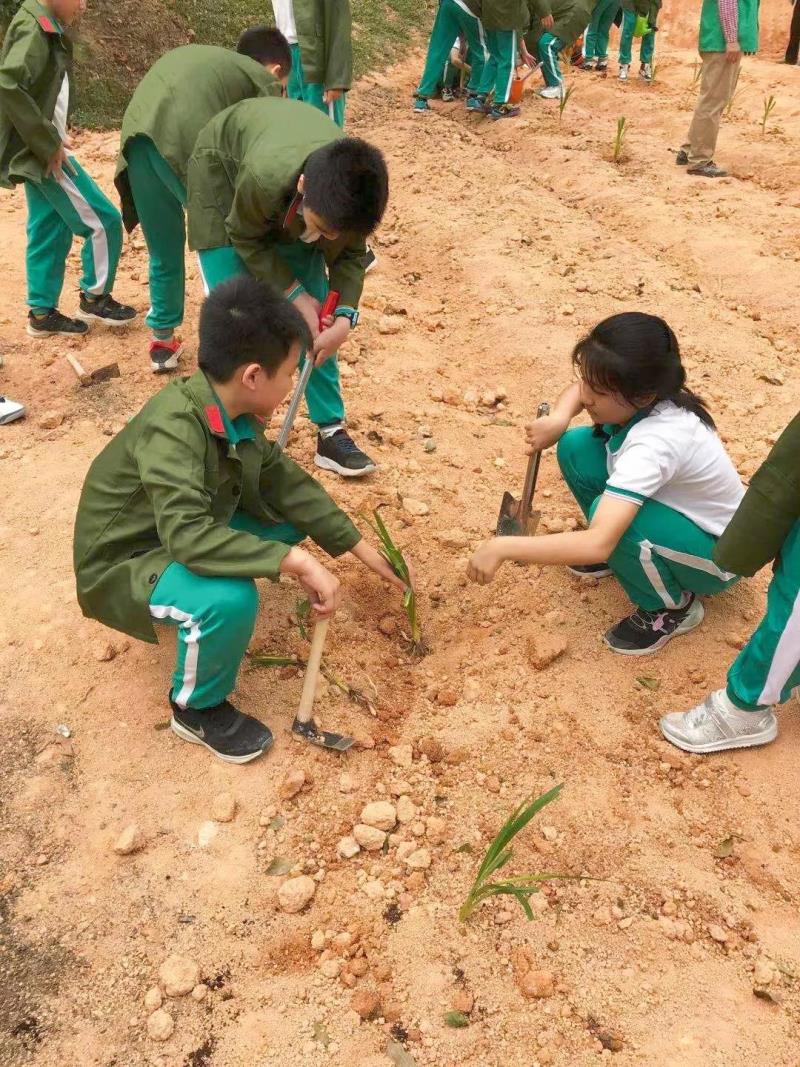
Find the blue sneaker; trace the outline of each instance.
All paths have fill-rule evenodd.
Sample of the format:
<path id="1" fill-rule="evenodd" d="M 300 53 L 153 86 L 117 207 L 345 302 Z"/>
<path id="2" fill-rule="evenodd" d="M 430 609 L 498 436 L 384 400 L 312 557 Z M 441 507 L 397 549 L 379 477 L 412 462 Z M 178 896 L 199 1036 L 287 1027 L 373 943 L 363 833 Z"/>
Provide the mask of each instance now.
<path id="1" fill-rule="evenodd" d="M 417 98 L 414 103 L 413 108 L 414 115 L 424 115 L 432 113 L 432 109 L 430 108 L 426 99 L 422 98 Z"/>
<path id="2" fill-rule="evenodd" d="M 466 110 L 472 112 L 484 113 L 486 109 L 485 97 L 477 94 L 470 94 L 466 101 Z"/>
<path id="3" fill-rule="evenodd" d="M 521 108 L 517 106 L 502 105 L 498 106 L 493 106 L 490 111 L 489 116 L 492 121 L 496 121 L 500 119 L 513 118 L 518 117 L 521 112 Z"/>

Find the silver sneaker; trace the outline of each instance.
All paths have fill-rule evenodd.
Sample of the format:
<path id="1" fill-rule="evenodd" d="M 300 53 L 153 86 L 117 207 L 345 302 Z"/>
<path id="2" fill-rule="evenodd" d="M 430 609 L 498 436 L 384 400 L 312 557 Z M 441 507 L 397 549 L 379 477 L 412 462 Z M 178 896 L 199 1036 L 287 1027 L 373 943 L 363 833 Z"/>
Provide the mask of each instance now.
<path id="1" fill-rule="evenodd" d="M 628 64 L 621 64 L 619 68 L 619 72 L 618 76 L 619 80 L 623 81 L 627 81 L 629 77 L 629 70 L 630 68 Z"/>
<path id="2" fill-rule="evenodd" d="M 700 754 L 745 747 L 753 747 L 769 743 L 777 738 L 778 728 L 777 719 L 771 709 L 752 712 L 739 709 L 731 701 L 723 689 L 711 693 L 704 702 L 685 713 L 669 713 L 660 719 L 660 728 L 665 738 L 683 751 Z"/>

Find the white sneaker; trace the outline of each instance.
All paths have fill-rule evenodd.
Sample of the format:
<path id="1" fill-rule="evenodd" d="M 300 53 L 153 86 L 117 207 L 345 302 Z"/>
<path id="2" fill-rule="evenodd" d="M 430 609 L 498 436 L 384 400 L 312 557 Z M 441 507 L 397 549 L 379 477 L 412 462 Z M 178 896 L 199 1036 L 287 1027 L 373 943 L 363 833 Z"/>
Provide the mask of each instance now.
<path id="1" fill-rule="evenodd" d="M 561 99 L 563 95 L 563 90 L 561 86 L 545 86 L 537 92 L 539 96 L 545 99 Z"/>
<path id="2" fill-rule="evenodd" d="M 23 417 L 25 413 L 25 408 L 23 404 L 14 401 L 4 396 L 0 396 L 0 425 L 4 425 Z"/>
<path id="3" fill-rule="evenodd" d="M 618 76 L 619 80 L 623 81 L 627 81 L 629 77 L 629 64 L 622 64 L 619 68 L 619 72 Z"/>
<path id="4" fill-rule="evenodd" d="M 777 737 L 778 729 L 777 720 L 772 710 L 752 711 L 741 710 L 732 703 L 725 690 L 721 689 L 710 694 L 705 701 L 686 713 L 669 713 L 660 719 L 660 728 L 665 738 L 680 749 L 692 753 L 706 753 L 744 747 L 753 747 L 769 743 Z"/>
<path id="5" fill-rule="evenodd" d="M 653 77 L 653 71 L 651 63 L 642 63 L 639 72 L 639 78 L 650 83 Z"/>

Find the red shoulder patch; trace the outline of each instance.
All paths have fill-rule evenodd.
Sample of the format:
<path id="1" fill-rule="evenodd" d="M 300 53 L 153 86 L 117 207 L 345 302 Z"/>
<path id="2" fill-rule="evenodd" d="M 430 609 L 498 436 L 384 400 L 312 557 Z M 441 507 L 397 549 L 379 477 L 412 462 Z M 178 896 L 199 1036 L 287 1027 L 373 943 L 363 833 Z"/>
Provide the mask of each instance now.
<path id="1" fill-rule="evenodd" d="M 55 34 L 59 32 L 58 30 L 51 20 L 51 19 L 44 15 L 40 15 L 37 19 L 40 26 L 46 33 Z"/>
<path id="2" fill-rule="evenodd" d="M 298 192 L 295 196 L 287 211 L 284 220 L 283 227 L 288 228 L 296 216 L 303 199 L 302 195 Z"/>
<path id="3" fill-rule="evenodd" d="M 217 405 L 211 404 L 205 407 L 206 418 L 209 426 L 212 432 L 225 436 L 225 429 L 220 409 Z"/>

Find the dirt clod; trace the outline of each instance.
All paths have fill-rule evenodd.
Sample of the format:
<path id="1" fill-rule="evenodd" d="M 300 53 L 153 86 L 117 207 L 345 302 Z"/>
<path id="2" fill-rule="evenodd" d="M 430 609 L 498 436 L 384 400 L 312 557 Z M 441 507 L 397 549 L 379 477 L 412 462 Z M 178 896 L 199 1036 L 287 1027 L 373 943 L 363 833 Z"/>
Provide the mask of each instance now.
<path id="1" fill-rule="evenodd" d="M 517 976 L 518 985 L 523 995 L 529 999 L 544 999 L 553 996 L 555 992 L 555 978 L 551 971 L 530 969 Z"/>
<path id="2" fill-rule="evenodd" d="M 147 1020 L 147 1033 L 151 1040 L 159 1042 L 163 1042 L 169 1039 L 174 1032 L 175 1024 L 172 1016 L 165 1009 L 158 1009 L 151 1014 Z"/>
<path id="3" fill-rule="evenodd" d="M 351 1008 L 357 1013 L 362 1020 L 368 1021 L 380 1014 L 381 1001 L 379 996 L 376 992 L 365 989 L 360 989 L 352 996 L 350 1004 Z"/>
<path id="4" fill-rule="evenodd" d="M 190 993 L 200 980 L 200 969 L 197 963 L 187 957 L 178 955 L 172 955 L 165 960 L 159 969 L 159 980 L 167 997 L 179 997 Z"/>
<path id="5" fill-rule="evenodd" d="M 233 821 L 237 808 L 237 802 L 234 796 L 229 792 L 223 792 L 214 797 L 211 808 L 211 816 L 214 821 L 225 823 Z"/>
<path id="6" fill-rule="evenodd" d="M 298 913 L 306 907 L 314 897 L 316 890 L 316 882 L 306 874 L 286 880 L 280 887 L 278 891 L 278 897 L 281 909 L 290 914 Z"/>
<path id="7" fill-rule="evenodd" d="M 564 654 L 567 648 L 567 641 L 564 635 L 542 631 L 529 636 L 526 642 L 528 661 L 535 670 L 540 671 L 545 669 L 557 659 Z"/>
<path id="8" fill-rule="evenodd" d="M 287 801 L 295 797 L 302 790 L 306 783 L 306 774 L 301 768 L 291 768 L 283 778 L 278 788 L 278 794 L 281 800 Z"/>
<path id="9" fill-rule="evenodd" d="M 360 817 L 361 823 L 387 832 L 393 829 L 397 822 L 397 811 L 394 805 L 387 801 L 376 801 L 368 804 L 363 808 Z"/>
<path id="10" fill-rule="evenodd" d="M 142 849 L 145 843 L 144 837 L 137 824 L 131 823 L 121 831 L 113 845 L 113 851 L 119 855 L 127 856 Z"/>

